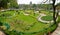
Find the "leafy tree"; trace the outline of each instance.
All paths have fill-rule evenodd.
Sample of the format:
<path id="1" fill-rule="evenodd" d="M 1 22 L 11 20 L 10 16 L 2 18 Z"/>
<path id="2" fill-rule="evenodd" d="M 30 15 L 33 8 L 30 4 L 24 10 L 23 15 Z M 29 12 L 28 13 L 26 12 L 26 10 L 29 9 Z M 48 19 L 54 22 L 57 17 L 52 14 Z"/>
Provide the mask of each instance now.
<path id="1" fill-rule="evenodd" d="M 17 0 L 10 0 L 10 8 L 18 8 Z"/>
<path id="2" fill-rule="evenodd" d="M 34 3 L 32 7 L 35 9 L 36 9 L 37 5 L 36 7 L 36 3 L 35 5 Z"/>
<path id="3" fill-rule="evenodd" d="M 17 0 L 0 0 L 0 9 L 1 7 L 4 8 L 8 8 L 8 3 L 10 3 L 10 7 L 12 8 L 13 7 L 17 8 L 18 7 Z"/>
<path id="4" fill-rule="evenodd" d="M 7 8 L 7 5 L 8 1 L 6 0 L 1 0 L 0 3 L 0 7 Z"/>

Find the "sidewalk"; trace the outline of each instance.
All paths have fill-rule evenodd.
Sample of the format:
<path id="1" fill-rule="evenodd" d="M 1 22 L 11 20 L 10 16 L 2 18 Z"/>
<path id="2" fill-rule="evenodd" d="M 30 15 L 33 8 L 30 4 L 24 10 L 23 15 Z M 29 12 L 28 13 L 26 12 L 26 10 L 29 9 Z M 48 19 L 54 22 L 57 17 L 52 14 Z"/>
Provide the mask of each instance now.
<path id="1" fill-rule="evenodd" d="M 51 21 L 45 21 L 40 18 L 47 15 L 44 14 L 40 14 L 37 19 L 39 19 L 37 20 L 45 23 L 50 23 L 51 22 L 52 24 L 53 20 Z"/>

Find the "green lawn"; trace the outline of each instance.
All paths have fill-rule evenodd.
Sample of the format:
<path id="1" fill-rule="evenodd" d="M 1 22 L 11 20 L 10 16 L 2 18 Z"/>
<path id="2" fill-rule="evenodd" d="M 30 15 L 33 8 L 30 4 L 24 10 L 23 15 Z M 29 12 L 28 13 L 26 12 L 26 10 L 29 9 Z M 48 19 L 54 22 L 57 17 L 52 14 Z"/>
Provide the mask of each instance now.
<path id="1" fill-rule="evenodd" d="M 24 13 L 24 11 L 19 11 L 19 15 L 18 12 L 15 11 L 7 11 L 7 12 L 2 12 L 3 14 L 6 14 L 7 13 L 7 15 L 9 14 L 11 14 L 12 17 L 11 18 L 2 18 L 2 17 L 0 17 L 0 21 L 3 22 L 4 24 L 7 23 L 8 25 L 10 25 L 10 28 L 8 29 L 9 31 L 15 30 L 19 32 L 27 33 L 27 35 L 28 35 L 29 33 L 33 33 L 33 32 L 40 32 L 41 33 L 40 31 L 42 31 L 42 33 L 45 32 L 49 30 L 43 31 L 45 28 L 48 28 L 50 26 L 50 23 L 47 24 L 40 22 L 36 19 L 36 16 L 38 16 L 39 14 L 35 14 L 36 16 L 33 15 L 33 14 L 30 13 L 30 15 L 29 16 L 27 16 L 23 14 Z M 34 34 L 34 35 L 37 35 L 37 34 Z M 9 17 L 9 16 L 6 16 Z M 14 15 L 14 14 L 16 14 Z M 3 16 L 4 17 L 4 16 Z M 50 17 L 49 17 L 50 18 Z M 5 26 L 5 25 L 4 25 Z M 38 34 L 39 34 L 39 33 Z M 26 35 L 26 34 L 25 34 Z M 31 35 L 32 35 L 32 34 Z"/>
<path id="2" fill-rule="evenodd" d="M 45 16 L 41 17 L 42 20 L 49 21 L 53 20 L 53 16 L 47 15 L 49 16 Z"/>
<path id="3" fill-rule="evenodd" d="M 57 22 L 60 23 L 60 16 L 58 16 L 58 18 Z"/>

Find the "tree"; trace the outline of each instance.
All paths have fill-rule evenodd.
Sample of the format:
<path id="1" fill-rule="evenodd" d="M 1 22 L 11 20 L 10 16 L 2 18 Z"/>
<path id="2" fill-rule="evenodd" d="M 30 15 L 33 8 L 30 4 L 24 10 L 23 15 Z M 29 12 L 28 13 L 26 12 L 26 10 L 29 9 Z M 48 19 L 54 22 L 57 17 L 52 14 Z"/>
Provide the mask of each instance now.
<path id="1" fill-rule="evenodd" d="M 56 12 L 56 8 L 58 5 L 59 4 L 55 5 L 56 1 L 57 0 L 52 0 L 52 5 L 53 9 L 53 18 L 54 24 L 58 25 L 57 24 L 58 13 L 60 12 Z M 45 0 L 47 1 L 49 0 Z M 49 33 L 49 35 L 50 35 L 50 34 Z M 50 1 L 51 1 L 51 0 L 50 0 Z"/>
<path id="2" fill-rule="evenodd" d="M 10 8 L 18 8 L 17 0 L 10 0 Z"/>
<path id="3" fill-rule="evenodd" d="M 34 9 L 34 11 L 37 7 L 36 4 L 33 4 L 32 6 Z"/>
<path id="4" fill-rule="evenodd" d="M 59 5 L 55 5 L 56 1 L 57 0 L 52 0 L 52 1 L 53 13 L 53 20 L 55 25 L 56 23 L 56 21 L 58 17 L 58 12 L 56 12 L 56 7 Z M 44 3 L 48 1 L 48 0 L 46 0 Z M 49 0 L 50 2 L 51 0 Z"/>
<path id="5" fill-rule="evenodd" d="M 57 24 L 57 21 L 56 21 L 58 17 L 58 13 L 60 12 L 56 12 L 56 8 L 58 5 L 59 4 L 55 5 L 56 1 L 57 0 L 52 0 L 53 4 L 52 2 L 53 10 L 53 16 L 54 24 Z"/>
<path id="6" fill-rule="evenodd" d="M 56 16 L 55 18 L 56 9 L 55 4 L 56 0 L 52 0 L 53 4 L 52 2 L 53 10 L 53 18 L 55 25 L 56 23 Z"/>
<path id="7" fill-rule="evenodd" d="M 37 5 L 35 4 L 32 5 L 34 11 L 33 12 L 35 17 L 35 12 L 37 8 Z"/>
<path id="8" fill-rule="evenodd" d="M 7 8 L 7 6 L 8 0 L 1 0 L 0 3 L 0 8 L 3 7 L 3 8 Z"/>
<path id="9" fill-rule="evenodd" d="M 4 8 L 8 8 L 8 3 L 10 3 L 10 7 L 14 7 L 17 8 L 18 7 L 17 0 L 0 0 L 0 9 L 1 7 Z"/>

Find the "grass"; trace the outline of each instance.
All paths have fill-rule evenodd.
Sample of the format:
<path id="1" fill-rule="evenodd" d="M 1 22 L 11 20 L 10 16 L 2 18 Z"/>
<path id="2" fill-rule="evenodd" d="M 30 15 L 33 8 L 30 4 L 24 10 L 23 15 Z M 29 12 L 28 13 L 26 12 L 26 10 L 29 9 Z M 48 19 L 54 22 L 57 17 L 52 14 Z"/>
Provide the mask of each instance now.
<path id="1" fill-rule="evenodd" d="M 15 15 L 12 18 L 2 18 L 2 17 L 0 17 L 0 21 L 4 23 L 8 23 L 8 25 L 10 25 L 10 28 L 8 29 L 9 31 L 15 30 L 21 32 L 26 33 L 22 35 L 30 35 L 30 33 L 33 33 L 33 32 L 39 32 L 39 31 L 43 31 L 42 33 L 41 32 L 40 33 L 37 33 L 37 34 L 35 33 L 35 34 L 31 34 L 31 35 L 37 35 L 38 34 L 39 35 L 40 34 L 40 35 L 44 35 L 42 33 L 46 31 L 43 31 L 44 28 L 48 28 L 50 25 L 49 23 L 48 24 L 44 24 L 44 23 L 37 21 L 36 16 L 38 16 L 39 14 L 34 14 L 37 15 L 35 16 L 31 12 L 29 16 L 27 16 L 23 14 L 24 13 L 24 11 L 19 11 L 20 12 L 20 14 L 17 14 L 17 12 L 14 11 L 11 11 L 11 12 L 10 11 L 7 11 L 7 12 L 3 12 L 5 14 L 5 13 L 9 13 L 13 15 L 15 13 Z M 35 17 L 33 18 L 33 17 Z M 30 11 L 30 10 L 29 10 Z M 9 17 L 9 16 L 8 16 Z M 50 18 L 50 17 L 49 17 Z M 40 33 L 41 33 L 41 34 Z"/>
<path id="2" fill-rule="evenodd" d="M 48 21 L 54 20 L 53 19 L 53 17 L 51 16 L 44 16 L 40 18 L 43 20 Z"/>
<path id="3" fill-rule="evenodd" d="M 58 16 L 57 24 L 58 23 L 60 23 L 60 16 Z"/>

